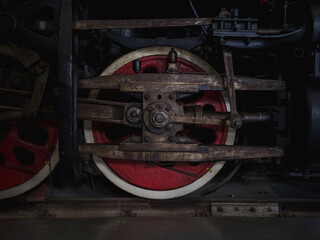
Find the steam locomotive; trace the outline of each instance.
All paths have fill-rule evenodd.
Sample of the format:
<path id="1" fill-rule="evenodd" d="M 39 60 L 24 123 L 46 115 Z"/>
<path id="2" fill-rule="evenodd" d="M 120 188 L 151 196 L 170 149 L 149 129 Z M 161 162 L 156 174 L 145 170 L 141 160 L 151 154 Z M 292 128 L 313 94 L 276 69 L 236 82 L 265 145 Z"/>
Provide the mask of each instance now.
<path id="1" fill-rule="evenodd" d="M 205 1 L 176 1 L 174 6 L 170 1 L 147 1 L 47 0 L 1 0 L 0 5 L 0 169 L 0 199 L 10 198 L 25 193 L 41 183 L 54 171 L 66 183 L 76 183 L 85 175 L 103 175 L 116 186 L 136 196 L 153 199 L 166 199 L 180 197 L 200 189 L 205 193 L 213 191 L 205 185 L 217 176 L 222 169 L 228 168 L 228 173 L 219 186 L 231 179 L 246 161 L 269 165 L 278 172 L 309 178 L 319 176 L 320 142 L 320 2 L 316 0 L 275 0 L 215 1 L 213 5 Z"/>

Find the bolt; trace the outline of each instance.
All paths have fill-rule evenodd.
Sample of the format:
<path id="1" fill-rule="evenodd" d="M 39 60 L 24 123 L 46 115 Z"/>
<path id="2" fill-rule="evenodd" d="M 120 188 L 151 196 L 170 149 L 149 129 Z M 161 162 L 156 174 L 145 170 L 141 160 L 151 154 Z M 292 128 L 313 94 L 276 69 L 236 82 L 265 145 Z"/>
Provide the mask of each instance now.
<path id="1" fill-rule="evenodd" d="M 150 111 L 151 111 L 155 108 L 154 107 L 153 105 L 149 105 L 147 110 Z"/>
<path id="2" fill-rule="evenodd" d="M 217 210 L 219 212 L 223 212 L 225 210 L 221 207 L 218 207 Z"/>
<path id="3" fill-rule="evenodd" d="M 131 115 L 133 118 L 137 118 L 138 117 L 138 113 L 136 112 L 132 112 Z"/>
<path id="4" fill-rule="evenodd" d="M 171 136 L 168 138 L 169 142 L 173 142 L 174 141 L 174 137 Z"/>
<path id="5" fill-rule="evenodd" d="M 172 124 L 168 124 L 170 125 L 167 125 L 166 129 L 169 130 L 173 127 Z"/>
<path id="6" fill-rule="evenodd" d="M 176 63 L 177 61 L 177 53 L 174 48 L 171 48 L 171 51 L 169 52 L 168 61 L 170 63 Z"/>
<path id="7" fill-rule="evenodd" d="M 147 142 L 149 141 L 149 137 L 144 137 L 144 141 Z"/>
<path id="8" fill-rule="evenodd" d="M 169 97 L 169 99 L 172 99 L 170 100 L 174 99 L 174 94 L 170 94 Z"/>
<path id="9" fill-rule="evenodd" d="M 239 211 L 239 208 L 237 207 L 236 206 L 234 210 L 236 211 Z"/>
<path id="10" fill-rule="evenodd" d="M 145 94 L 144 97 L 145 99 L 149 99 L 150 98 L 149 94 Z"/>
<path id="11" fill-rule="evenodd" d="M 133 70 L 136 74 L 140 72 L 141 70 L 141 61 L 139 60 L 134 60 L 132 63 L 132 68 Z"/>
<path id="12" fill-rule="evenodd" d="M 233 126 L 235 129 L 239 129 L 242 125 L 242 123 L 240 119 L 237 119 L 233 121 Z"/>
<path id="13" fill-rule="evenodd" d="M 159 113 L 155 115 L 155 121 L 158 123 L 163 123 L 165 120 L 165 116 L 163 114 Z"/>
<path id="14" fill-rule="evenodd" d="M 164 107 L 160 104 L 156 107 L 158 107 L 158 109 L 162 109 Z"/>
<path id="15" fill-rule="evenodd" d="M 164 109 L 169 112 L 170 110 L 171 112 L 171 107 L 168 106 Z"/>
<path id="16" fill-rule="evenodd" d="M 254 212 L 252 213 L 256 212 L 256 208 L 252 207 L 250 208 L 250 212 Z"/>
<path id="17" fill-rule="evenodd" d="M 139 108 L 135 107 L 130 107 L 132 108 L 129 108 L 126 114 L 126 118 L 129 122 L 136 123 L 140 121 L 141 119 L 141 110 Z"/>

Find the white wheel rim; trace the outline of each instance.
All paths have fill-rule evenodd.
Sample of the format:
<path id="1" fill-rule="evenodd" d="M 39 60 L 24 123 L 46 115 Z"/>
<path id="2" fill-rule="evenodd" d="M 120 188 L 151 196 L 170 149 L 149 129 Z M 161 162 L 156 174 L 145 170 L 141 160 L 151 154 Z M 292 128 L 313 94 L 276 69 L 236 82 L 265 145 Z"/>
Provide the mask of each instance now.
<path id="1" fill-rule="evenodd" d="M 125 191 L 137 196 L 152 199 L 167 199 L 179 197 L 190 193 L 200 188 L 210 181 L 223 167 L 225 163 L 224 161 L 217 162 L 211 167 L 211 171 L 207 171 L 203 176 L 190 184 L 180 188 L 170 190 L 158 191 L 141 188 L 133 185 L 127 182 L 114 173 L 108 166 L 103 159 L 93 155 L 93 159 L 96 165 L 103 175 L 109 179 L 114 184 Z M 111 75 L 123 66 L 139 58 L 144 57 L 158 55 L 167 55 L 172 47 L 166 46 L 155 46 L 153 47 L 149 47 L 136 50 L 121 57 L 106 68 L 101 75 L 102 76 Z M 181 49 L 175 48 L 179 58 L 186 60 L 198 66 L 207 73 L 217 73 L 209 64 L 199 57 L 187 51 Z M 84 127 L 85 139 L 87 143 L 94 143 L 94 140 L 92 128 L 92 121 L 84 121 Z M 228 130 L 225 145 L 233 145 L 235 137 L 235 130 L 229 127 Z M 222 93 L 228 113 L 230 110 L 230 104 L 228 99 L 228 95 L 224 92 Z M 95 98 L 98 96 L 99 90 L 92 90 L 89 95 L 89 98 Z"/>
<path id="2" fill-rule="evenodd" d="M 50 161 L 35 175 L 31 178 L 25 182 L 15 187 L 6 190 L 0 191 L 0 199 L 4 199 L 13 197 L 24 193 L 32 189 L 36 186 L 40 184 L 51 172 L 56 166 L 57 165 L 59 160 L 58 143 L 57 143 L 56 147 L 53 153 L 52 154 Z"/>

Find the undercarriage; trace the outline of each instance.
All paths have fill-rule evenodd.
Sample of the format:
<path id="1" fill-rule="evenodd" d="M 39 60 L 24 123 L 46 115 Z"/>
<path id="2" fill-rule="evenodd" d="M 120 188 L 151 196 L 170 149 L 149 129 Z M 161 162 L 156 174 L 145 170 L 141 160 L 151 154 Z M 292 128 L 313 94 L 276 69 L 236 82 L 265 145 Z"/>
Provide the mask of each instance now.
<path id="1" fill-rule="evenodd" d="M 280 176 L 286 181 L 290 179 L 315 182 L 319 180 L 320 106 L 320 6 L 318 2 L 304 0 L 262 1 L 248 0 L 241 3 L 232 0 L 217 4 L 211 9 L 203 2 L 181 1 L 179 10 L 172 7 L 168 1 L 156 2 L 153 7 L 146 0 L 135 3 L 128 1 L 101 2 L 80 0 L 76 1 L 17 1 L 1 1 L 0 24 L 1 43 L 0 54 L 0 199 L 24 196 L 42 184 L 55 185 L 52 180 L 57 178 L 66 186 L 85 181 L 95 187 L 95 179 L 104 176 L 117 187 L 135 196 L 150 199 L 167 199 L 188 196 L 196 191 L 202 196 L 214 193 L 228 182 L 239 178 L 239 171 L 247 169 L 264 169 L 264 173 Z M 148 11 L 141 10 L 144 5 Z"/>

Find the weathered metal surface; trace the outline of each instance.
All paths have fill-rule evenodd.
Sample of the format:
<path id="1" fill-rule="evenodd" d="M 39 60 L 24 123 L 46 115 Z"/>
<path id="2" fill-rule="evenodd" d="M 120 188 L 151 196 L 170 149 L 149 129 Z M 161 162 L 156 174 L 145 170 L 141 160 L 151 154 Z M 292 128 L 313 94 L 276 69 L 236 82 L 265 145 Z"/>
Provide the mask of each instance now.
<path id="1" fill-rule="evenodd" d="M 277 203 L 211 203 L 211 213 L 213 217 L 277 217 L 279 213 L 279 204 Z"/>
<path id="2" fill-rule="evenodd" d="M 225 119 L 205 118 L 188 117 L 178 116 L 172 116 L 169 122 L 176 123 L 192 124 L 201 125 L 217 125 L 230 126 L 232 125 L 230 121 L 231 120 Z"/>
<path id="3" fill-rule="evenodd" d="M 240 113 L 240 117 L 242 122 L 244 123 L 259 122 L 263 122 L 270 121 L 271 119 L 271 114 L 266 112 L 260 112 L 258 113 Z M 220 112 L 206 111 L 202 111 L 202 108 L 200 108 L 200 113 L 199 111 L 198 117 L 212 119 L 216 119 L 225 120 L 230 119 L 230 113 L 228 112 Z M 191 110 L 190 108 L 185 108 L 184 111 L 186 117 L 196 117 L 196 112 Z"/>
<path id="4" fill-rule="evenodd" d="M 170 216 L 175 217 L 179 216 L 186 217 L 222 217 L 213 213 L 215 206 L 223 206 L 227 205 L 231 208 L 236 205 L 243 206 L 255 206 L 256 208 L 265 207 L 270 204 L 272 208 L 279 204 L 279 214 L 261 215 L 261 217 L 320 217 L 319 204 L 319 199 L 287 199 L 247 200 L 239 199 L 235 201 L 207 199 L 201 198 L 187 198 L 171 200 L 164 200 L 160 201 L 140 198 L 95 198 L 87 199 L 47 199 L 44 201 L 33 202 L 23 201 L 3 201 L 0 207 L 0 219 L 15 219 L 42 218 L 40 219 L 53 218 L 59 219 L 68 218 L 99 218 L 122 217 L 126 218 L 135 217 L 152 217 Z M 251 217 L 250 212 L 246 216 L 240 211 L 234 211 L 234 217 Z"/>
<path id="5" fill-rule="evenodd" d="M 132 106 L 142 114 L 142 107 L 138 103 L 127 105 L 129 104 L 118 102 L 113 102 L 100 100 L 86 99 L 79 99 L 78 108 L 78 118 L 83 119 L 99 121 L 105 122 L 125 124 L 131 126 L 134 124 L 135 127 L 141 127 L 141 116 L 135 121 L 129 121 L 127 114 L 128 109 Z M 230 117 L 230 113 L 224 112 L 214 112 L 206 111 L 202 112 L 202 107 L 200 110 L 198 117 L 196 117 L 196 112 L 189 109 L 184 109 L 184 116 L 168 116 L 167 124 L 174 123 L 194 124 L 199 125 L 216 125 L 231 126 Z M 265 122 L 271 120 L 271 116 L 270 113 L 262 112 L 264 113 L 241 113 L 240 118 L 243 123 L 260 122 Z M 146 121 L 149 122 L 149 116 L 146 116 Z M 20 108 L 12 108 L 18 110 Z"/>
<path id="6" fill-rule="evenodd" d="M 21 95 L 30 95 L 28 96 L 32 95 L 32 92 L 31 91 L 27 91 L 12 89 L 0 88 L 0 93 L 7 93 Z"/>
<path id="7" fill-rule="evenodd" d="M 4 106 L 0 105 L 0 110 L 13 111 L 20 111 L 22 110 L 22 108 L 10 106 Z M 19 116 L 20 115 L 22 114 L 19 112 Z M 7 113 L 2 113 L 5 114 Z M 1 116 L 0 118 L 1 120 Z"/>
<path id="8" fill-rule="evenodd" d="M 284 81 L 272 80 L 264 79 L 244 78 L 237 77 L 235 76 L 234 78 L 235 90 L 239 90 L 248 91 L 246 90 L 255 91 L 282 91 L 286 90 L 286 82 Z"/>
<path id="9" fill-rule="evenodd" d="M 73 74 L 73 40 L 72 23 L 73 19 L 72 8 L 72 0 L 62 0 L 61 4 L 59 34 L 58 59 L 58 75 L 59 85 L 58 110 L 60 114 L 58 115 L 59 135 L 59 164 L 63 181 L 73 183 L 79 179 L 81 174 L 81 164 L 78 156 L 77 117 L 77 83 L 76 74 Z"/>
<path id="10" fill-rule="evenodd" d="M 146 28 L 169 27 L 175 27 L 194 26 L 211 25 L 213 18 L 179 18 L 177 19 L 132 19 L 110 20 L 78 20 L 73 22 L 73 29 L 76 30 L 111 29 L 132 28 Z"/>
<path id="11" fill-rule="evenodd" d="M 124 108 L 117 106 L 99 105 L 97 104 L 79 103 L 77 107 L 78 109 L 78 118 L 105 122 L 123 124 L 124 122 Z"/>
<path id="12" fill-rule="evenodd" d="M 164 152 L 162 151 L 171 152 L 199 152 L 199 148 L 202 148 L 197 144 L 184 144 L 164 143 L 153 144 L 151 143 L 121 143 L 119 146 L 119 150 L 121 151 L 142 152 Z"/>
<path id="13" fill-rule="evenodd" d="M 234 79 L 233 64 L 232 53 L 231 51 L 227 49 L 223 49 L 224 65 L 225 63 L 226 79 L 228 92 L 230 104 L 231 113 L 230 114 L 231 127 L 238 129 L 242 126 L 242 122 L 238 113 L 237 108 L 236 97 Z"/>
<path id="14" fill-rule="evenodd" d="M 37 64 L 39 65 L 34 67 L 38 73 L 39 74 L 35 79 L 35 83 L 32 96 L 31 99 L 24 108 L 22 113 L 26 116 L 34 116 L 38 113 L 39 109 L 44 93 L 48 78 L 49 77 L 50 69 L 49 65 L 44 62 L 41 62 Z"/>
<path id="15" fill-rule="evenodd" d="M 2 112 L 0 116 L 0 120 L 8 120 L 22 118 L 31 117 L 36 116 L 39 110 L 40 106 L 44 93 L 46 85 L 50 72 L 50 68 L 48 64 L 40 60 L 30 71 L 38 76 L 34 80 L 33 92 L 12 89 L 8 89 L 0 88 L 0 92 L 11 94 L 23 95 L 30 96 L 31 94 L 31 98 L 24 106 L 0 106 L 0 109 L 8 111 L 6 112 Z M 9 112 L 11 111 L 17 111 L 15 112 Z"/>
<path id="16" fill-rule="evenodd" d="M 233 146 L 202 146 L 203 153 L 185 152 L 166 152 L 166 149 L 162 149 L 163 152 L 141 152 L 133 151 L 135 152 L 120 151 L 119 145 L 97 144 L 83 144 L 78 147 L 80 152 L 88 154 L 92 154 L 102 158 L 121 159 L 126 159 L 138 161 L 156 161 L 163 162 L 167 161 L 182 162 L 191 162 L 214 161 L 220 161 L 240 159 L 252 159 L 263 158 L 280 157 L 284 156 L 284 149 L 277 147 L 265 147 Z M 139 142 L 136 147 L 139 148 Z"/>
<path id="17" fill-rule="evenodd" d="M 150 92 L 150 88 L 163 89 L 163 87 L 167 86 L 167 90 L 193 92 L 201 90 L 227 90 L 227 85 L 226 80 L 217 75 L 193 74 L 160 74 L 144 73 L 146 74 L 126 75 L 119 75 L 101 76 L 91 79 L 80 80 L 78 87 L 80 88 L 99 89 L 121 89 L 127 91 L 136 91 L 143 92 L 149 90 Z M 286 86 L 285 82 L 283 81 L 260 79 L 234 77 L 234 89 L 237 90 L 268 91 L 280 91 L 285 90 Z M 191 90 L 187 90 L 190 86 Z"/>

